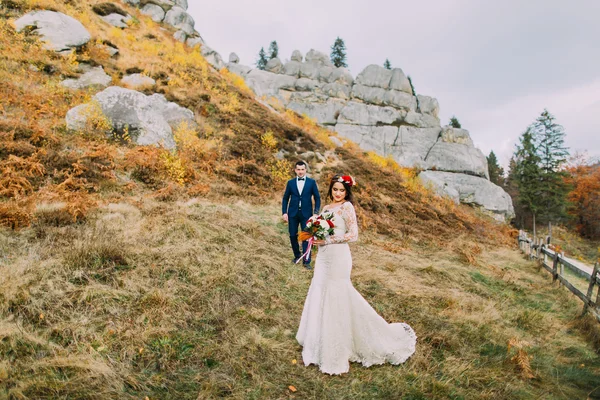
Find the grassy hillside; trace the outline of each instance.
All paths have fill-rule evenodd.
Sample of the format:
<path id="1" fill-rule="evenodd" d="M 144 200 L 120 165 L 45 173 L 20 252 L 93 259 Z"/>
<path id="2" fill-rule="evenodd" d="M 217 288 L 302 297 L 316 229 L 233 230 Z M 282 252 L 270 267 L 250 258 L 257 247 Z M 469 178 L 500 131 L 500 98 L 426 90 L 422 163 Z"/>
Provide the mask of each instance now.
<path id="1" fill-rule="evenodd" d="M 584 398 L 600 384 L 597 326 L 590 319 L 579 319 L 580 304 L 518 253 L 513 231 L 473 209 L 438 198 L 418 183 L 415 172 L 349 144 L 335 148 L 326 131 L 300 115 L 271 110 L 255 100 L 240 78 L 225 71 L 213 71 L 199 53 L 172 40 L 172 35 L 133 8 L 116 2 L 135 18 L 125 31 L 108 26 L 91 10 L 96 1 L 13 0 L 0 3 L 0 232 L 0 398 L 178 398 L 342 398 L 471 399 Z M 352 248 L 355 263 L 353 277 L 357 289 L 388 321 L 407 321 L 419 335 L 417 352 L 404 366 L 352 367 L 348 375 L 333 378 L 301 365 L 301 350 L 294 337 L 312 273 L 289 263 L 290 253 L 286 227 L 280 222 L 278 200 L 296 157 L 307 151 L 319 151 L 327 157 L 327 164 L 310 163 L 323 190 L 328 177 L 339 171 L 356 176 L 361 238 Z M 194 111 L 199 128 L 179 127 L 176 131 L 177 151 L 133 145 L 126 137 L 109 131 L 105 117 L 99 112 L 81 132 L 66 132 L 64 117 L 69 109 L 90 99 L 99 89 L 71 91 L 57 85 L 62 79 L 78 76 L 80 62 L 103 66 L 118 86 L 123 75 L 138 70 L 158 80 L 143 92 L 157 92 Z M 92 42 L 67 58 L 43 50 L 34 35 L 15 33 L 11 21 L 31 9 L 57 9 L 80 20 L 92 34 Z M 111 59 L 102 45 L 118 46 L 121 55 Z M 282 161 L 274 156 L 281 149 L 288 154 Z"/>

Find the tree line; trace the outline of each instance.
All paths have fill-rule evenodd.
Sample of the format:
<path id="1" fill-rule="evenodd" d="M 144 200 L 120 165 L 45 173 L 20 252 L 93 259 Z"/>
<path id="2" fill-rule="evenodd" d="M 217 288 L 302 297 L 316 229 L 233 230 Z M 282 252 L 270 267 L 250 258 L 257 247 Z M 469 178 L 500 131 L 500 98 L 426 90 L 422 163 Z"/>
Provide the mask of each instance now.
<path id="1" fill-rule="evenodd" d="M 580 154 L 570 158 L 570 153 L 565 144 L 566 133 L 564 128 L 548 110 L 544 109 L 534 122 L 526 128 L 520 136 L 510 161 L 507 174 L 499 164 L 495 154 L 492 150 L 487 158 L 490 180 L 503 188 L 512 196 L 516 217 L 512 224 L 519 228 L 532 230 L 535 236 L 538 224 L 548 224 L 548 231 L 551 236 L 552 224 L 563 224 L 576 229 L 582 236 L 594 239 L 600 239 L 600 162 L 591 160 Z"/>

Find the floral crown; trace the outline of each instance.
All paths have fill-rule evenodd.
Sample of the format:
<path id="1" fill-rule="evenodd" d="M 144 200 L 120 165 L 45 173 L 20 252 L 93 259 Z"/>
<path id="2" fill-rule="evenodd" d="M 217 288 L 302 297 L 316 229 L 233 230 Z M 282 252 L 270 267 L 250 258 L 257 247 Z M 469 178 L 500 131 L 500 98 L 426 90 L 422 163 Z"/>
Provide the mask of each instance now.
<path id="1" fill-rule="evenodd" d="M 348 175 L 343 175 L 334 180 L 341 183 L 344 183 L 351 187 L 356 185 L 356 181 L 355 180 L 352 176 Z"/>

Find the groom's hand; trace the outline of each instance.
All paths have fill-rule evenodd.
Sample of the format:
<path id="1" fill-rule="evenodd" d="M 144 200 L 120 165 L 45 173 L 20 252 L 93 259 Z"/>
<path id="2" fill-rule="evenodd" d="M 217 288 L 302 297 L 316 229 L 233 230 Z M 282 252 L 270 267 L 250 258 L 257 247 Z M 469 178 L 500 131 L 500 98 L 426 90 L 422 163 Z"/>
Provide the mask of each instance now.
<path id="1" fill-rule="evenodd" d="M 283 214 L 282 217 L 285 223 L 288 223 L 288 214 Z"/>

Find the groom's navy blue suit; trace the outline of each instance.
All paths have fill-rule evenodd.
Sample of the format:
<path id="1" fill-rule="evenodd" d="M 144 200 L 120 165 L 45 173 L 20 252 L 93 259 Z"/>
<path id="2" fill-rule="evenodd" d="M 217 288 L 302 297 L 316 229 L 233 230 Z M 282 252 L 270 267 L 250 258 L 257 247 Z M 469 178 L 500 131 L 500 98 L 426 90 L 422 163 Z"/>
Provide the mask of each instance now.
<path id="1" fill-rule="evenodd" d="M 298 179 L 297 177 L 288 181 L 282 201 L 282 214 L 288 214 L 288 219 L 290 239 L 295 258 L 298 258 L 307 251 L 308 242 L 303 242 L 303 251 L 301 254 L 298 243 L 298 224 L 303 230 L 306 226 L 306 221 L 314 214 L 318 214 L 320 207 L 320 196 L 315 179 L 305 177 L 304 186 L 300 194 L 298 187 Z M 313 206 L 313 196 L 314 198 L 314 209 Z"/>

